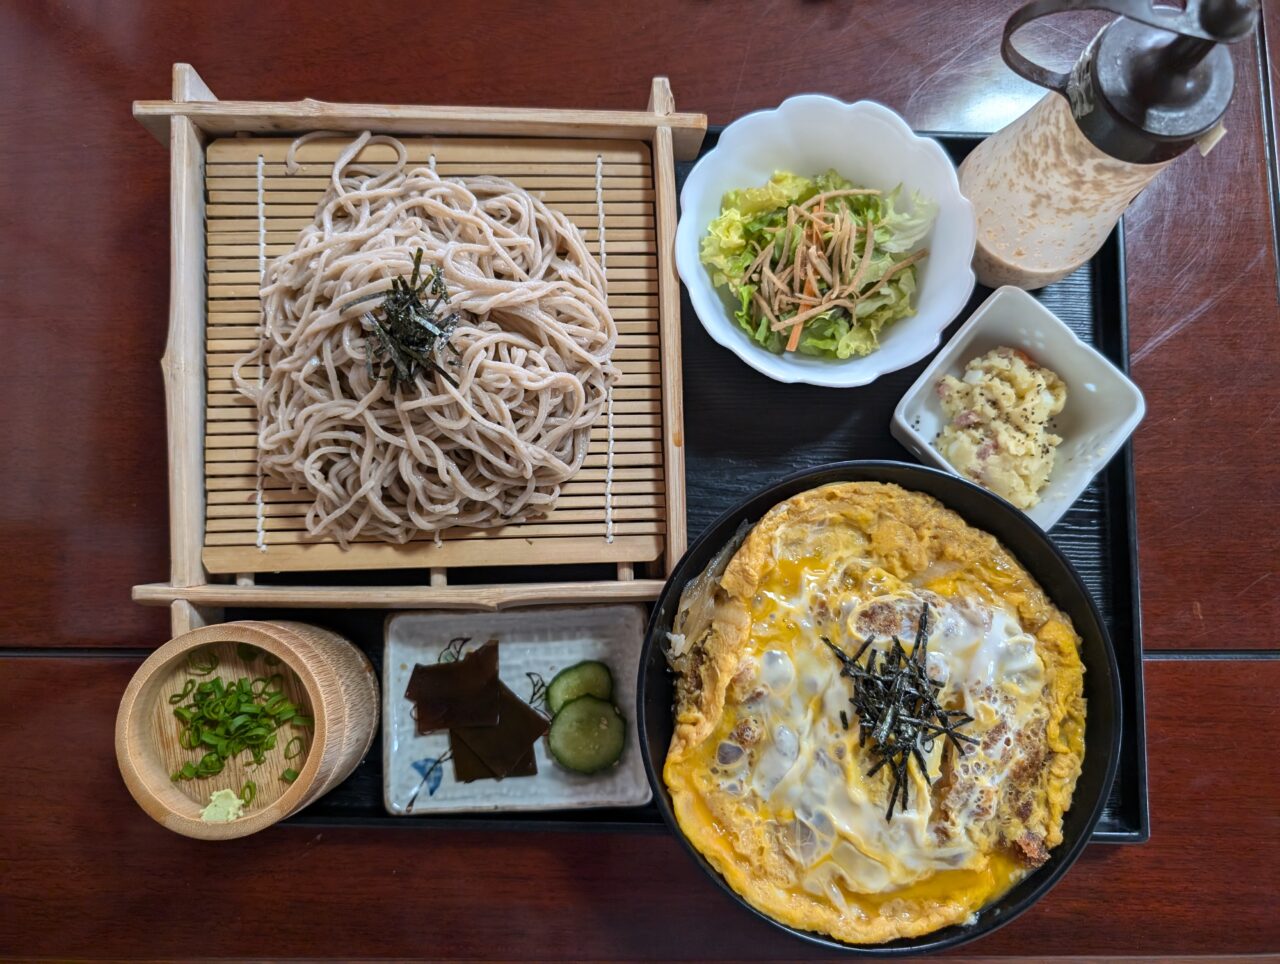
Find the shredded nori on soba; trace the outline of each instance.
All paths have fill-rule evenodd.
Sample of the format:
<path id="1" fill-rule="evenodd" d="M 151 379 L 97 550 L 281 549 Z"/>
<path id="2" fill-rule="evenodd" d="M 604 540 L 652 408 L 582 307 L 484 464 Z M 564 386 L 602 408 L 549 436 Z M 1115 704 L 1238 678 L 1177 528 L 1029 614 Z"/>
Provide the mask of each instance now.
<path id="1" fill-rule="evenodd" d="M 870 739 L 870 752 L 879 759 L 866 774 L 869 778 L 888 765 L 893 780 L 885 820 L 891 821 L 899 801 L 904 809 L 908 805 L 909 763 L 914 758 L 921 774 L 929 781 L 925 754 L 930 753 L 938 736 L 944 737 L 962 754 L 967 752 L 966 744 L 977 745 L 978 739 L 957 731 L 974 719 L 961 710 L 948 710 L 937 700 L 944 683 L 931 678 L 926 671 L 929 611 L 927 602 L 922 608 L 912 652 L 908 655 L 897 636 L 891 636 L 892 645 L 887 651 L 871 648 L 875 638 L 869 635 L 852 657 L 825 637 L 823 641 L 842 663 L 841 674 L 853 680 L 854 694 L 850 701 L 858 715 L 859 745 L 865 747 Z M 859 661 L 869 651 L 865 664 Z"/>
<path id="2" fill-rule="evenodd" d="M 414 253 L 413 271 L 410 279 L 393 278 L 390 291 L 347 303 L 346 307 L 379 297 L 384 299 L 375 311 L 364 313 L 362 319 L 370 334 L 366 342 L 366 359 L 370 377 L 377 379 L 386 378 L 393 392 L 400 386 L 411 386 L 419 374 L 436 372 L 456 389 L 459 384 L 444 368 L 439 359 L 439 351 L 444 347 L 457 354 L 449 340 L 461 317 L 455 312 L 443 313 L 447 309 L 448 293 L 440 267 L 433 265 L 425 274 L 421 268 L 423 249 Z"/>

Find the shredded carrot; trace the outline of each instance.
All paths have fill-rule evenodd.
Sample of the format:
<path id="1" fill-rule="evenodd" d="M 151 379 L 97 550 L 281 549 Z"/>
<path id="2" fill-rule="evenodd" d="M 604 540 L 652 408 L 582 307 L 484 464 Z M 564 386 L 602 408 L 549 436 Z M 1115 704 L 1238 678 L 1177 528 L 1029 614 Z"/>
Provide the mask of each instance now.
<path id="1" fill-rule="evenodd" d="M 785 352 L 792 352 L 797 349 L 803 327 L 803 322 L 792 326 L 785 348 Z M 806 277 L 805 288 L 805 296 L 816 299 L 817 291 L 812 268 L 811 267 Z"/>
<path id="2" fill-rule="evenodd" d="M 803 327 L 803 323 L 793 326 L 788 340 L 785 347 L 787 352 L 793 352 L 797 349 Z"/>

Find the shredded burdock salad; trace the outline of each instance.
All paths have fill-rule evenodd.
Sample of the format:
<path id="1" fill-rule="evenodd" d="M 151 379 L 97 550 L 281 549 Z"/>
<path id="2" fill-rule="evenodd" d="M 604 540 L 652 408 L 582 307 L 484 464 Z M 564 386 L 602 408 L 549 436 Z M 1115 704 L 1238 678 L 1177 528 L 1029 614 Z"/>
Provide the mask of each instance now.
<path id="1" fill-rule="evenodd" d="M 907 210 L 900 210 L 900 187 L 888 192 L 858 187 L 832 170 L 812 178 L 777 171 L 764 186 L 728 191 L 701 244 L 701 257 L 717 287 L 726 287 L 737 304 L 734 317 L 749 337 L 766 350 L 838 359 L 867 355 L 877 349 L 883 328 L 912 314 L 918 264 L 929 252 L 919 246 L 929 232 L 937 212 L 936 204 L 913 192 Z"/>

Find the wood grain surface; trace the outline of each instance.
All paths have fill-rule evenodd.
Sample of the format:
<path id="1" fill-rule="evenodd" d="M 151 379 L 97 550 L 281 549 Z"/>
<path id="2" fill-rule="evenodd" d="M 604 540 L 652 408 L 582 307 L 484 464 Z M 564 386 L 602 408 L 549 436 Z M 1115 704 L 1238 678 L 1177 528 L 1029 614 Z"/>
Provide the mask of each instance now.
<path id="1" fill-rule="evenodd" d="M 0 237 L 0 304 L 12 341 L 0 357 L 0 409 L 10 430 L 0 512 L 0 646 L 45 655 L 0 655 L 0 955 L 173 957 L 193 955 L 385 956 L 798 957 L 806 948 L 743 914 L 706 881 L 668 836 L 443 833 L 283 828 L 222 848 L 180 839 L 152 824 L 128 799 L 110 752 L 115 707 L 141 652 L 168 638 L 166 612 L 130 603 L 128 588 L 169 574 L 163 389 L 159 368 L 168 314 L 168 156 L 128 114 L 131 100 L 168 97 L 172 62 L 190 60 L 220 97 L 644 109 L 650 76 L 668 74 L 678 106 L 722 123 L 805 90 L 881 100 L 921 129 L 994 130 L 1039 97 L 1000 62 L 997 39 L 1015 0 L 868 2 L 537 3 L 309 4 L 8 0 L 0 6 L 0 183 L 8 190 Z M 1237 90 L 1226 137 L 1208 157 L 1184 156 L 1137 200 L 1126 220 L 1134 377 L 1147 395 L 1148 415 L 1135 440 L 1147 651 L 1268 650 L 1257 658 L 1147 661 L 1152 842 L 1138 847 L 1093 846 L 1060 886 L 1025 917 L 974 947 L 983 954 L 1166 954 L 1280 951 L 1274 896 L 1280 886 L 1280 769 L 1238 748 L 1250 713 L 1276 716 L 1280 631 L 1273 523 L 1280 505 L 1273 441 L 1280 418 L 1280 332 L 1273 209 L 1266 190 L 1277 147 L 1263 107 L 1275 108 L 1275 56 L 1248 39 L 1236 48 Z M 1028 32 L 1030 50 L 1063 67 L 1101 22 L 1089 15 L 1057 18 Z M 214 880 L 221 925 L 195 914 Z M 1280 21 L 1272 4 L 1266 22 L 1274 42 Z"/>
<path id="2" fill-rule="evenodd" d="M 115 772 L 110 720 L 138 659 L 105 655 L 94 658 L 0 658 L 7 697 L 0 704 L 0 759 L 9 778 L 0 805 L 0 955 L 154 957 L 203 956 L 553 958 L 793 958 L 806 955 L 807 947 L 753 918 L 712 886 L 669 835 L 446 832 L 278 827 L 252 838 L 214 845 L 177 837 L 157 826 L 133 804 Z M 1262 906 L 1280 888 L 1278 771 L 1249 754 L 1221 752 L 1239 738 L 1239 693 L 1280 690 L 1280 660 L 1161 660 L 1148 662 L 1152 839 L 1142 846 L 1093 845 L 1058 887 L 1020 919 L 971 948 L 983 954 L 1158 954 L 1280 950 L 1280 919 Z M 1257 725 L 1276 726 L 1280 712 L 1273 702 Z M 218 926 L 227 922 L 263 921 L 262 926 Z M 74 703 L 50 697 L 74 690 Z"/>

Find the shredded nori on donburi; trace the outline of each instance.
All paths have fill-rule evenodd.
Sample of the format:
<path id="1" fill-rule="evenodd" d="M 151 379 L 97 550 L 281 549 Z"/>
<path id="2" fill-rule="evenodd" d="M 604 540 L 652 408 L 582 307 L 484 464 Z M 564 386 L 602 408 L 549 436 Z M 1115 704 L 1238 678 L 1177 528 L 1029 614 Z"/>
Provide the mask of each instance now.
<path id="1" fill-rule="evenodd" d="M 893 781 L 885 820 L 891 821 L 899 801 L 904 809 L 908 804 L 909 764 L 913 758 L 926 781 L 930 780 L 925 755 L 931 751 L 938 736 L 946 738 L 962 754 L 980 741 L 957 730 L 974 719 L 961 710 L 948 710 L 937 700 L 944 683 L 931 679 L 926 670 L 929 608 L 923 604 L 912 653 L 907 654 L 897 635 L 891 637 L 892 645 L 886 651 L 873 648 L 874 636 L 869 635 L 852 657 L 824 636 L 823 641 L 842 663 L 841 674 L 853 680 L 854 694 L 850 701 L 858 717 L 859 745 L 865 747 L 870 740 L 870 752 L 879 759 L 866 774 L 869 778 L 888 765 Z M 865 664 L 859 661 L 868 653 Z"/>

